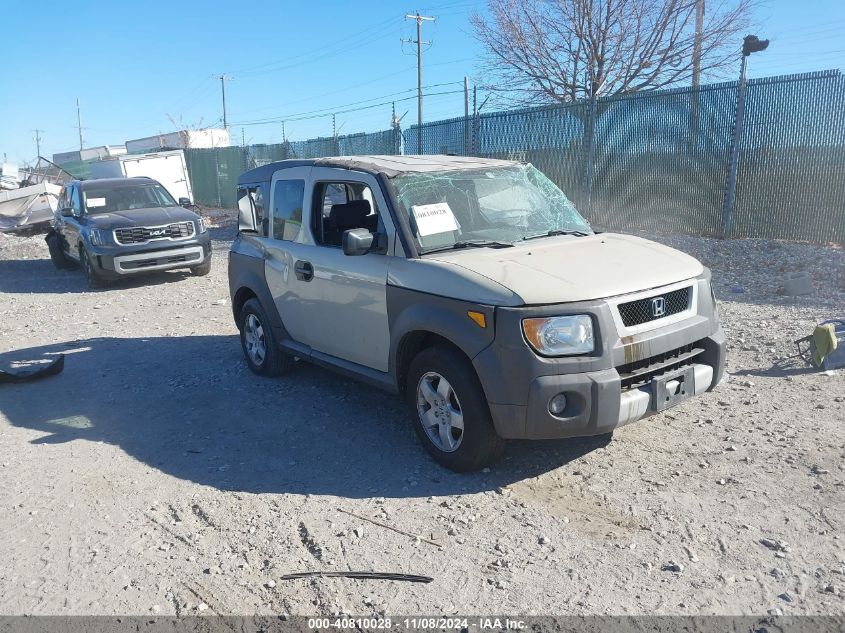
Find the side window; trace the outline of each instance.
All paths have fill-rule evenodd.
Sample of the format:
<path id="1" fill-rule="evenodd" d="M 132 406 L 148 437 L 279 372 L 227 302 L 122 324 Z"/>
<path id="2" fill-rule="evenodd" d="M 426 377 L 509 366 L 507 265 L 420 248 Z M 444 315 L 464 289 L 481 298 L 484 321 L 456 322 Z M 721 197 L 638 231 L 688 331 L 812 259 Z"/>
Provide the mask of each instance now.
<path id="1" fill-rule="evenodd" d="M 304 180 L 280 180 L 275 183 L 272 197 L 273 233 L 273 238 L 288 241 L 296 239 L 301 229 L 304 191 Z"/>
<path id="2" fill-rule="evenodd" d="M 68 187 L 63 187 L 58 200 L 57 207 L 60 210 L 69 206 L 68 201 Z"/>
<path id="3" fill-rule="evenodd" d="M 237 191 L 237 202 L 239 211 L 242 217 L 251 218 L 254 211 L 257 232 L 266 236 L 266 229 L 264 222 L 266 215 L 264 203 L 264 198 L 261 186 L 240 186 Z"/>
<path id="4" fill-rule="evenodd" d="M 375 203 L 375 199 L 370 188 L 362 183 L 323 182 L 315 186 L 314 198 L 313 229 L 316 242 L 321 245 L 340 247 L 342 243 L 342 235 L 347 229 L 364 228 L 374 233 L 383 230 Z"/>
<path id="5" fill-rule="evenodd" d="M 259 232 L 264 236 L 264 220 L 266 216 L 264 197 L 263 195 L 261 186 L 249 188 L 249 194 L 252 199 L 255 211 L 257 224 Z"/>
<path id="6" fill-rule="evenodd" d="M 72 187 L 70 194 L 70 205 L 77 214 L 82 214 L 82 208 L 79 189 L 78 187 Z"/>

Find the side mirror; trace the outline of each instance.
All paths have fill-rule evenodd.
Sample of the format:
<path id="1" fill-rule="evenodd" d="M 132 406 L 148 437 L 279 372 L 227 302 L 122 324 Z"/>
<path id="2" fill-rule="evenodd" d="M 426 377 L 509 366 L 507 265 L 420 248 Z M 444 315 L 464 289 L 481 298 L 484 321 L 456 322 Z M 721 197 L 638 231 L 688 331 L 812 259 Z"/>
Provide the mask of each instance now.
<path id="1" fill-rule="evenodd" d="M 178 204 L 183 207 L 186 208 L 192 208 L 193 206 L 189 198 L 185 197 L 180 197 L 178 200 Z"/>
<path id="2" fill-rule="evenodd" d="M 342 238 L 342 247 L 345 255 L 354 256 L 363 255 L 369 252 L 372 247 L 376 237 L 369 230 L 362 228 L 357 228 L 344 231 Z"/>
<path id="3" fill-rule="evenodd" d="M 72 207 L 65 207 L 60 210 L 60 215 L 63 217 L 73 217 L 75 216 L 74 211 Z"/>

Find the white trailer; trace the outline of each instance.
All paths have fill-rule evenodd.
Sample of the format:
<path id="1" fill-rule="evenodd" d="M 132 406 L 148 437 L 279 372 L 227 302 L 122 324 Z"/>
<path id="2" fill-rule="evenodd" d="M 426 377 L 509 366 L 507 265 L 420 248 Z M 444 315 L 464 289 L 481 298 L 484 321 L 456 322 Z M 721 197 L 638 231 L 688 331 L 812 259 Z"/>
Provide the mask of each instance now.
<path id="1" fill-rule="evenodd" d="M 167 151 L 133 155 L 129 154 L 91 163 L 91 178 L 132 177 L 144 176 L 152 178 L 161 183 L 177 201 L 181 198 L 187 198 L 193 203 L 194 198 L 185 160 L 184 153 L 180 150 Z"/>

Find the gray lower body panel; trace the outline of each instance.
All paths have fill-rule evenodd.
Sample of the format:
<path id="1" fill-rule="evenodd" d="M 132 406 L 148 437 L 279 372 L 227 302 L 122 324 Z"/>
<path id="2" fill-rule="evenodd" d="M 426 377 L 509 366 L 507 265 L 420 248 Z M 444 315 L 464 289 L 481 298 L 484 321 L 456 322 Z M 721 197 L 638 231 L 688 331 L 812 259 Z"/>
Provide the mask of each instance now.
<path id="1" fill-rule="evenodd" d="M 527 382 L 525 404 L 490 404 L 491 415 L 498 434 L 504 438 L 517 439 L 550 439 L 607 434 L 620 427 L 640 420 L 713 388 L 722 379 L 725 359 L 724 349 L 725 341 L 723 332 L 720 328 L 714 335 L 699 342 L 704 350 L 688 363 L 651 377 L 647 384 L 623 388 L 622 379 L 616 368 L 585 372 L 535 376 Z M 549 410 L 549 402 L 555 396 L 562 393 L 566 396 L 566 407 L 559 415 L 553 415 Z"/>

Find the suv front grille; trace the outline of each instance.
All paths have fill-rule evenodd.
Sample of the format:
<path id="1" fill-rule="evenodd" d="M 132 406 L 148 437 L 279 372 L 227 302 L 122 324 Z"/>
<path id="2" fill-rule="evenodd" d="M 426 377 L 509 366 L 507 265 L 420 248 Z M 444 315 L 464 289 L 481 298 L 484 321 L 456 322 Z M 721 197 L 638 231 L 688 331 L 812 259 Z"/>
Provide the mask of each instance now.
<path id="1" fill-rule="evenodd" d="M 114 230 L 115 240 L 121 244 L 132 244 L 143 243 L 154 240 L 163 239 L 177 239 L 191 237 L 194 233 L 194 226 L 193 222 L 188 221 L 153 227 L 142 227 L 120 228 Z"/>
<path id="2" fill-rule="evenodd" d="M 618 308 L 623 324 L 627 327 L 636 326 L 683 312 L 689 308 L 692 292 L 692 287 L 687 287 L 660 294 L 655 294 L 649 297 L 619 304 Z"/>
<path id="3" fill-rule="evenodd" d="M 692 359 L 705 351 L 700 341 L 699 341 L 644 359 L 616 367 L 620 377 L 622 390 L 641 386 L 651 381 L 654 376 L 683 366 L 692 364 Z"/>

